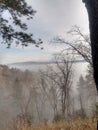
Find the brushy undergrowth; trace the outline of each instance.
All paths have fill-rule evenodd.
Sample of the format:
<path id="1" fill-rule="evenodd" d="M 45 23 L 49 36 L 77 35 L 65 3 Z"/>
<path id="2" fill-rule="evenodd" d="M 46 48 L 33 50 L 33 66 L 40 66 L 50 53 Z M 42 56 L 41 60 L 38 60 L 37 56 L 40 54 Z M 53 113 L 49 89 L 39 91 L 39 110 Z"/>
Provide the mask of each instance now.
<path id="1" fill-rule="evenodd" d="M 52 123 L 49 122 L 44 124 L 45 123 L 38 125 L 33 125 L 35 124 L 30 125 L 26 124 L 17 124 L 19 125 L 15 124 L 14 125 L 13 130 L 94 130 L 98 129 L 96 128 L 97 126 L 97 122 L 95 118 L 91 119 L 83 119 L 80 118 L 71 120 L 67 121 L 63 121 L 65 120 L 61 121 Z"/>

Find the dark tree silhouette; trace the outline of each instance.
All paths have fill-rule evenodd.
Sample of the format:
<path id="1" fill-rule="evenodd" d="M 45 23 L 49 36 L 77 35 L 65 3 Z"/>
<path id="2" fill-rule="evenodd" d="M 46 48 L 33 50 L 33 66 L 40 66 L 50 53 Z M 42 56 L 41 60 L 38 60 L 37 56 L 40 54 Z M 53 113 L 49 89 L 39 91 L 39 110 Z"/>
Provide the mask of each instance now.
<path id="1" fill-rule="evenodd" d="M 10 46 L 13 41 L 17 43 L 17 44 L 21 43 L 23 46 L 27 46 L 29 44 L 27 43 L 32 43 L 36 45 L 38 47 L 42 42 L 40 38 L 38 41 L 37 41 L 33 39 L 33 34 L 31 33 L 27 33 L 28 28 L 26 23 L 24 21 L 23 23 L 22 17 L 24 18 L 25 16 L 26 20 L 28 20 L 32 19 L 36 11 L 33 10 L 31 6 L 27 6 L 29 5 L 24 1 L 26 0 L 0 0 L 0 31 L 1 43 L 7 43 L 8 47 L 10 47 Z M 4 15 L 5 11 L 7 16 L 5 17 Z"/>
<path id="2" fill-rule="evenodd" d="M 94 71 L 94 77 L 97 89 L 98 92 L 98 0 L 83 0 L 83 2 L 84 2 L 88 13 L 89 21 L 90 35 L 91 44 L 92 56 L 93 65 Z"/>

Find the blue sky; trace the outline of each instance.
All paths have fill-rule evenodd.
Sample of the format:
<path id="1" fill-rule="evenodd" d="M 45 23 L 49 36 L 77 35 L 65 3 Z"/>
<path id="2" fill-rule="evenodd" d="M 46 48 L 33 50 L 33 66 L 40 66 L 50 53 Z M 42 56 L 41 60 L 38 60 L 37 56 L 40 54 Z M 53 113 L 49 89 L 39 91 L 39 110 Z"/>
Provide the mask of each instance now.
<path id="1" fill-rule="evenodd" d="M 41 50 L 30 45 L 29 47 L 23 49 L 21 46 L 17 47 L 16 48 L 14 43 L 10 49 L 6 49 L 6 45 L 0 45 L 0 56 L 1 60 L 0 63 L 6 64 L 9 63 L 24 61 L 36 61 L 47 60 L 51 59 L 51 58 L 53 54 L 58 52 L 63 49 L 64 49 L 64 46 L 60 45 L 52 45 L 50 41 L 54 38 L 58 36 L 59 36 L 66 39 L 67 37 L 66 32 L 71 29 L 71 28 L 73 25 L 77 25 L 86 33 L 88 33 L 88 19 L 86 10 L 84 5 L 82 2 L 82 0 L 26 0 L 37 12 L 35 15 L 33 20 L 27 22 L 29 29 L 28 31 L 33 33 L 34 34 L 34 38 L 39 38 L 43 39 L 44 42 L 43 47 L 44 45 L 44 50 Z"/>

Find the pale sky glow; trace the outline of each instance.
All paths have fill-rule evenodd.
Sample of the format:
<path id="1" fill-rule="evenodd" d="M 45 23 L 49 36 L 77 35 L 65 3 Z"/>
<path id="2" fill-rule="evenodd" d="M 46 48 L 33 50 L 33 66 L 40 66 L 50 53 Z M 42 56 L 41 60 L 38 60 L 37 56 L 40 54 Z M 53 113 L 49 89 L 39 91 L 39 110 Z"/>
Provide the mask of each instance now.
<path id="1" fill-rule="evenodd" d="M 23 61 L 36 61 L 47 60 L 51 59 L 52 54 L 55 53 L 59 52 L 60 50 L 64 49 L 64 46 L 48 44 L 53 38 L 59 36 L 66 39 L 67 38 L 66 33 L 69 29 L 70 30 L 73 25 L 77 25 L 86 33 L 88 33 L 88 20 L 87 13 L 85 7 L 85 6 L 82 2 L 82 0 L 25 0 L 29 2 L 29 3 L 37 12 L 35 15 L 33 20 L 28 22 L 29 32 L 31 32 L 34 34 L 34 38 L 41 38 L 44 42 L 43 47 L 44 45 L 44 50 L 41 50 L 30 45 L 29 47 L 22 49 L 22 47 L 15 47 L 15 45 L 10 48 L 12 49 L 6 49 L 6 45 L 0 45 L 0 53 L 1 63 L 5 64 L 10 63 L 18 62 Z"/>

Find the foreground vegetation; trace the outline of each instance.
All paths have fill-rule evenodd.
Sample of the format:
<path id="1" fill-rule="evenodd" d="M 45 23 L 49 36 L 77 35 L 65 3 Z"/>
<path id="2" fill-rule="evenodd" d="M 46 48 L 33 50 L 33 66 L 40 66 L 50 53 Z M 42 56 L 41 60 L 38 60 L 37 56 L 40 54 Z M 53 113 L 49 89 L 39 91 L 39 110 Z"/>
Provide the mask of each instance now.
<path id="1" fill-rule="evenodd" d="M 15 123 L 13 130 L 96 130 L 96 119 L 94 118 L 92 119 L 88 118 L 90 119 L 85 119 L 77 118 L 79 119 L 75 119 L 67 121 L 60 121 L 55 123 L 51 123 L 49 122 L 38 125 L 28 125 L 27 123 L 23 124 L 20 124 L 16 125 Z"/>

